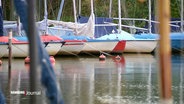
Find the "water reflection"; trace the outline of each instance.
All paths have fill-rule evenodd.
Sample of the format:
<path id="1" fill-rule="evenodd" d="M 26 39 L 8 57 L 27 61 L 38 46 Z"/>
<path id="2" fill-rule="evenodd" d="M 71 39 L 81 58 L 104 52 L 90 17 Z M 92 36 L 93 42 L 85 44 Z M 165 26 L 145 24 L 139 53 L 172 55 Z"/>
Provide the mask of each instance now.
<path id="1" fill-rule="evenodd" d="M 124 55 L 120 60 L 113 57 L 108 57 L 104 62 L 98 61 L 98 58 L 90 58 L 86 57 L 77 59 L 69 60 L 65 59 L 60 62 L 62 67 L 60 77 L 61 86 L 66 104 L 102 104 L 107 103 L 112 104 L 116 104 L 142 102 L 151 102 L 151 80 L 151 74 L 156 71 L 151 71 L 154 67 L 156 61 L 153 56 L 148 54 L 144 55 L 135 55 L 131 54 L 129 55 Z M 158 97 L 156 97 L 156 98 L 158 102 Z"/>
<path id="2" fill-rule="evenodd" d="M 144 104 L 159 103 L 159 94 L 157 62 L 154 56 L 149 54 L 125 54 L 118 59 L 117 60 L 116 56 L 107 56 L 107 59 L 104 61 L 99 61 L 98 56 L 89 57 L 91 56 L 69 57 L 56 57 L 56 62 L 54 67 L 57 77 L 63 96 L 65 104 L 135 104 L 139 103 Z M 3 60 L 3 64 L 0 71 L 0 86 L 7 99 L 7 104 L 15 104 L 13 103 L 22 104 L 27 104 L 29 100 L 29 96 L 19 95 L 11 95 L 10 92 L 12 90 L 22 90 L 29 89 L 29 77 L 28 72 L 29 66 L 24 66 L 24 59 L 14 59 L 12 67 L 11 78 L 12 79 L 8 80 L 8 71 L 7 60 Z M 184 100 L 183 93 L 184 93 L 183 88 L 184 88 L 183 83 L 184 66 L 183 64 L 184 56 L 180 55 L 172 55 L 172 71 L 173 83 L 172 87 L 174 103 L 183 104 Z M 44 92 L 42 95 L 38 96 L 41 104 L 47 102 Z M 39 90 L 44 91 L 40 83 L 38 83 Z"/>
<path id="3" fill-rule="evenodd" d="M 0 71 L 0 87 L 2 88 L 4 95 L 6 98 L 6 103 L 9 104 L 29 104 L 29 102 L 30 96 L 25 95 L 25 93 L 23 94 L 11 94 L 11 91 L 19 91 L 28 92 L 29 90 L 29 71 L 24 64 L 24 60 L 22 59 L 13 59 L 12 62 L 12 67 L 10 75 L 9 76 L 8 67 L 8 59 L 3 59 L 3 64 Z M 44 101 L 44 95 L 42 96 L 38 96 L 38 99 L 43 99 L 38 102 L 41 103 Z M 42 91 L 42 88 L 40 83 L 38 83 L 38 88 L 39 86 L 40 91 Z"/>

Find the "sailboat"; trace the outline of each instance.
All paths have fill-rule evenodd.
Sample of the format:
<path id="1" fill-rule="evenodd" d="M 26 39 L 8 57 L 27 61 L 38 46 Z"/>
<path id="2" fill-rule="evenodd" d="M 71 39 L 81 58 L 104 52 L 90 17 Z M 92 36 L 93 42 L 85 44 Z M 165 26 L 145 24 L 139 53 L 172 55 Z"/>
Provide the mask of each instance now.
<path id="1" fill-rule="evenodd" d="M 136 38 L 132 36 L 128 33 L 122 30 L 121 27 L 121 17 L 120 0 L 119 3 L 119 24 L 110 23 L 109 21 L 98 22 L 99 17 L 95 17 L 93 9 L 93 0 L 91 0 L 91 13 L 90 17 L 86 19 L 85 21 L 83 17 L 80 17 L 77 22 L 75 4 L 75 0 L 73 0 L 74 8 L 75 23 L 52 20 L 48 20 L 48 24 L 53 25 L 55 26 L 50 28 L 49 27 L 49 32 L 53 35 L 57 35 L 63 38 L 63 39 L 78 40 L 86 40 L 86 42 L 82 42 L 85 44 L 81 52 L 82 53 L 90 52 L 91 53 L 101 53 L 105 52 L 110 53 L 116 53 L 131 52 L 150 53 L 156 48 L 157 44 L 157 39 L 144 39 Z M 98 32 L 96 32 L 97 30 L 102 31 L 104 27 L 106 30 L 110 32 L 103 34 L 99 37 L 98 36 Z M 55 33 L 52 31 L 56 31 L 56 27 L 57 29 L 58 27 L 60 32 L 55 32 Z M 117 30 L 115 26 L 119 26 L 119 30 Z M 107 27 L 111 27 L 108 30 Z M 65 33 L 67 34 L 62 34 Z"/>
<path id="2" fill-rule="evenodd" d="M 48 34 L 52 34 L 50 35 L 55 36 L 62 38 L 63 39 L 64 45 L 63 43 L 62 47 L 58 48 L 59 50 L 57 54 L 58 55 L 76 55 L 81 51 L 84 46 L 84 43 L 87 41 L 85 40 L 69 39 L 65 39 L 62 37 L 61 36 L 60 34 L 69 34 L 71 33 L 69 32 L 74 30 L 66 29 L 62 29 L 58 26 L 51 27 L 47 27 L 53 23 L 51 22 L 56 23 L 58 23 L 52 20 L 48 20 L 50 19 L 44 18 L 46 19 L 39 22 L 38 23 L 39 31 L 43 31 L 44 29 L 42 28 L 46 28 Z M 47 3 L 45 1 L 45 7 L 47 7 Z M 70 25 L 74 27 L 73 24 L 68 24 Z M 45 13 L 47 13 L 46 10 Z"/>
<path id="3" fill-rule="evenodd" d="M 29 44 L 27 38 L 28 37 L 24 37 L 21 36 L 17 37 L 13 37 L 12 40 L 12 56 L 15 57 L 27 57 L 29 54 L 28 46 Z M 59 50 L 64 43 L 61 38 L 60 38 L 53 36 L 44 35 L 42 36 L 41 37 L 43 44 L 49 55 L 53 56 L 57 54 Z M 9 42 L 9 37 L 7 36 L 1 36 L 0 39 L 0 48 L 1 50 L 0 57 L 9 57 L 8 50 L 9 44 L 8 40 Z"/>
<path id="4" fill-rule="evenodd" d="M 2 16 L 3 17 L 1 5 L 1 1 L 0 3 L 0 18 L 1 16 L 0 21 L 0 51 L 1 49 L 0 57 L 9 57 L 8 51 L 9 45 L 9 41 L 11 38 L 12 46 L 12 52 L 13 50 L 12 56 L 16 56 L 20 57 L 18 56 L 23 56 L 27 55 L 28 51 L 27 46 L 28 43 L 23 42 L 19 41 L 11 36 L 12 34 L 12 32 L 10 32 L 10 36 L 8 37 L 9 36 L 5 35 L 3 31 L 5 30 L 3 30 L 4 28 L 3 24 L 3 20 Z"/>
<path id="5" fill-rule="evenodd" d="M 132 36 L 133 35 L 129 33 L 119 28 L 120 29 L 116 29 L 116 27 L 114 27 L 119 25 L 117 24 L 111 23 L 112 19 L 103 17 L 96 17 L 95 20 L 95 39 L 88 40 L 88 42 L 94 41 L 98 42 L 101 41 L 101 42 L 105 41 L 107 42 L 116 41 L 116 43 L 112 48 L 110 51 L 113 53 L 121 53 L 125 52 L 132 53 L 140 52 L 141 53 L 151 53 L 154 49 L 156 47 L 157 41 L 156 39 L 146 39 L 136 38 Z M 89 18 L 84 17 L 80 17 L 80 20 L 78 20 L 82 23 L 84 22 Z M 105 45 L 104 47 L 109 46 L 110 45 Z M 103 48 L 103 47 L 99 47 L 99 48 Z M 109 44 L 111 44 L 110 42 Z M 93 46 L 95 46 L 94 44 Z"/>
<path id="6" fill-rule="evenodd" d="M 20 26 L 16 26 L 18 25 L 14 23 L 13 24 L 9 24 L 4 26 L 4 31 L 12 30 L 13 31 L 12 34 L 13 35 L 12 42 L 12 56 L 15 57 L 26 57 L 29 55 L 28 44 L 29 46 L 28 40 L 26 36 L 24 31 L 20 29 L 22 28 L 21 27 L 17 31 L 17 27 L 19 27 Z M 40 37 L 43 43 L 43 45 L 47 51 L 49 55 L 53 56 L 56 55 L 65 42 L 60 38 L 56 36 L 48 35 L 47 32 L 43 35 L 40 35 Z M 8 45 L 9 37 L 6 35 L 8 34 L 2 33 L 3 36 L 0 37 L 0 49 L 2 50 L 0 56 L 1 57 L 9 57 L 8 52 Z M 3 23 L 0 24 L 3 26 Z M 3 32 L 3 27 L 2 30 Z M 21 34 L 18 34 L 19 33 Z"/>
<path id="7" fill-rule="evenodd" d="M 184 44 L 183 46 L 184 42 L 184 17 L 183 19 L 184 14 L 182 13 L 184 13 L 183 8 L 183 0 L 180 0 L 181 7 L 180 14 L 181 17 L 179 22 L 179 18 L 177 22 L 176 20 L 172 21 L 173 20 L 172 17 L 170 23 L 171 31 L 170 35 L 171 43 L 172 52 L 183 52 L 184 50 Z M 159 33 L 158 35 L 156 31 L 154 31 L 154 30 L 156 26 L 155 24 L 160 22 L 154 21 L 152 20 L 151 13 L 151 1 L 149 0 L 149 24 L 147 25 L 150 25 L 145 27 L 148 27 L 149 31 L 148 33 L 139 33 L 134 35 L 134 37 L 142 39 L 158 39 L 159 41 Z"/>

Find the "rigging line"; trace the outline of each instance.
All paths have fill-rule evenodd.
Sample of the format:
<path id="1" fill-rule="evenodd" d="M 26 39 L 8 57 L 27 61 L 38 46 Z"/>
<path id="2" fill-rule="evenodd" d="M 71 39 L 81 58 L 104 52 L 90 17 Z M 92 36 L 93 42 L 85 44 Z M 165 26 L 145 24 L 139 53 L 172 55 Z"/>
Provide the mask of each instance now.
<path id="1" fill-rule="evenodd" d="M 51 9 L 53 17 L 56 19 L 56 17 L 55 13 L 53 9 L 52 2 L 49 0 L 48 0 L 49 2 L 49 4 L 50 8 L 48 9 Z"/>
<path id="2" fill-rule="evenodd" d="M 129 17 L 126 15 L 128 15 L 127 11 L 126 7 L 127 9 L 126 4 L 126 0 L 123 0 L 122 5 L 123 10 L 122 8 L 123 12 L 122 14 L 124 15 L 125 18 Z M 123 21 L 124 23 L 130 25 L 129 23 L 131 22 L 127 21 Z"/>
<path id="3" fill-rule="evenodd" d="M 138 0 L 137 2 L 137 0 L 133 2 L 136 2 L 134 4 L 134 8 L 133 17 L 135 17 L 136 12 L 135 14 L 137 6 L 137 4 Z"/>
<path id="4" fill-rule="evenodd" d="M 106 52 L 100 51 L 102 50 L 98 50 L 93 46 L 91 45 L 86 42 L 80 41 L 85 45 L 87 45 L 91 48 L 95 49 L 95 50 L 100 52 L 101 53 L 105 54 L 109 56 L 114 56 Z"/>
<path id="5" fill-rule="evenodd" d="M 83 43 L 94 49 L 100 52 L 101 53 L 105 54 L 109 56 L 114 56 L 106 52 L 100 51 L 102 50 L 98 50 L 93 46 L 91 45 L 86 42 Z"/>
<path id="6" fill-rule="evenodd" d="M 72 52 L 65 50 L 61 50 L 63 51 L 70 54 L 78 57 L 78 55 Z M 61 46 L 61 48 L 60 51 L 62 48 Z M 62 56 L 62 51 L 61 54 Z"/>
<path id="7" fill-rule="evenodd" d="M 67 21 L 73 21 L 75 19 L 73 18 L 74 17 L 74 13 L 73 13 L 74 11 L 73 10 L 74 9 L 73 6 L 70 6 L 71 8 L 69 9 L 70 10 L 70 14 L 68 12 L 66 16 L 67 16 L 67 18 L 69 18 L 69 19 L 67 19 Z M 67 1 L 69 1 L 69 0 L 66 0 L 65 4 L 64 4 L 64 6 L 63 6 L 63 11 L 64 11 L 64 9 L 67 11 L 67 9 L 65 9 L 67 6 L 66 6 L 67 5 Z M 68 17 L 67 15 L 69 15 Z M 64 14 L 64 12 L 63 13 Z M 64 7 L 65 7 L 65 8 Z M 71 9 L 71 10 L 70 10 Z M 64 16 L 63 17 L 64 17 Z"/>
<path id="8" fill-rule="evenodd" d="M 84 52 L 81 54 L 85 53 L 83 54 L 87 54 L 94 57 L 98 57 L 97 56 L 92 54 L 89 52 Z"/>
<path id="9" fill-rule="evenodd" d="M 19 50 L 20 50 L 24 53 L 26 53 L 26 51 L 18 47 L 19 43 L 18 45 L 14 44 L 12 44 L 13 47 L 12 46 L 12 50 L 14 46 L 16 48 Z M 28 43 L 27 46 L 28 48 Z M 27 51 L 28 53 L 28 50 Z"/>
<path id="10" fill-rule="evenodd" d="M 8 45 L 7 46 L 6 48 L 5 48 L 8 54 L 8 47 L 9 49 L 8 44 L 8 43 L 2 45 Z M 0 58 L 4 57 L 5 56 L 5 52 L 4 54 L 0 54 Z M 1 45 L 3 44 L 0 44 Z"/>
<path id="11" fill-rule="evenodd" d="M 181 53 L 183 53 L 184 51 L 184 50 L 172 47 L 173 49 Z"/>
<path id="12" fill-rule="evenodd" d="M 178 5 L 174 8 L 178 8 L 177 9 L 179 13 L 180 14 L 181 12 L 181 8 L 180 4 L 182 0 L 176 0 L 176 5 Z M 171 9 L 172 9 L 172 8 L 171 7 Z M 179 15 L 179 16 L 180 16 L 180 15 Z"/>
<path id="13" fill-rule="evenodd" d="M 104 27 L 105 32 L 108 33 L 107 29 L 106 29 L 104 25 L 103 29 Z M 104 22 L 106 19 L 107 18 L 103 18 L 103 24 Z M 103 1 L 104 5 L 108 5 L 106 4 L 108 3 L 104 2 Z M 108 13 L 109 11 L 107 9 L 107 15 Z M 109 16 L 105 16 L 107 17 Z M 108 34 L 106 34 L 106 35 L 107 35 Z M 102 34 L 102 36 L 103 36 L 103 35 Z"/>

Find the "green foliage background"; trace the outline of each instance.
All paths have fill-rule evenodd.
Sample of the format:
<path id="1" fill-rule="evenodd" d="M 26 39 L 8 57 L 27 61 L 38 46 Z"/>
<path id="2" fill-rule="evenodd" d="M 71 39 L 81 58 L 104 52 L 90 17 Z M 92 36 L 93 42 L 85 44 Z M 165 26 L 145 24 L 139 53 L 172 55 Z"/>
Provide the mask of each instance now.
<path id="1" fill-rule="evenodd" d="M 121 0 L 122 10 L 122 17 L 135 18 L 148 18 L 148 0 L 144 1 L 146 2 L 141 3 L 137 0 Z M 94 11 L 96 16 L 107 17 L 109 16 L 109 1 L 111 0 L 94 0 Z M 5 20 L 16 20 L 16 16 L 17 18 L 15 11 L 14 12 L 13 0 L 2 0 L 3 9 L 4 17 Z M 61 20 L 68 21 L 74 21 L 73 17 L 73 4 L 72 0 L 65 0 L 65 4 L 63 9 L 63 13 L 61 19 Z M 47 0 L 48 2 L 48 18 L 51 19 L 56 19 L 57 17 L 57 13 L 58 13 L 61 0 Z M 179 18 L 180 16 L 180 0 L 171 0 L 171 17 L 175 18 Z M 37 4 L 37 12 L 37 20 L 42 20 L 44 16 L 44 0 L 36 0 Z M 85 16 L 89 16 L 90 14 L 90 0 L 82 0 L 82 8 L 81 15 Z M 118 0 L 113 0 L 112 13 L 112 17 L 118 17 Z M 156 1 L 158 0 L 151 0 L 152 2 L 152 15 L 155 15 L 156 9 L 157 8 Z M 78 0 L 76 0 L 77 8 L 78 11 Z M 135 24 L 140 24 L 141 26 L 141 23 L 137 23 Z"/>

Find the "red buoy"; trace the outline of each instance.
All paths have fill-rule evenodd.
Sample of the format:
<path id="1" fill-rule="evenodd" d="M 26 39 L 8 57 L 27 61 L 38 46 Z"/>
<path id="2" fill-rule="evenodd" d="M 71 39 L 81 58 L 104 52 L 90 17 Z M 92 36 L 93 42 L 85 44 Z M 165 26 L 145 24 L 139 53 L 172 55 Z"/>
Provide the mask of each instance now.
<path id="1" fill-rule="evenodd" d="M 99 60 L 101 61 L 106 59 L 106 56 L 102 54 L 99 56 Z"/>
<path id="2" fill-rule="evenodd" d="M 25 59 L 25 64 L 30 64 L 30 57 L 28 55 Z M 52 56 L 50 56 L 50 61 L 52 64 L 55 63 L 55 58 Z"/>
<path id="3" fill-rule="evenodd" d="M 121 60 L 121 58 L 118 54 L 115 58 L 117 60 Z"/>
<path id="4" fill-rule="evenodd" d="M 28 55 L 25 59 L 25 64 L 29 64 L 30 62 L 30 57 Z"/>
<path id="5" fill-rule="evenodd" d="M 53 65 L 55 62 L 55 58 L 52 56 L 50 56 L 50 61 Z"/>
<path id="6" fill-rule="evenodd" d="M 0 67 L 2 64 L 2 60 L 0 60 Z"/>

